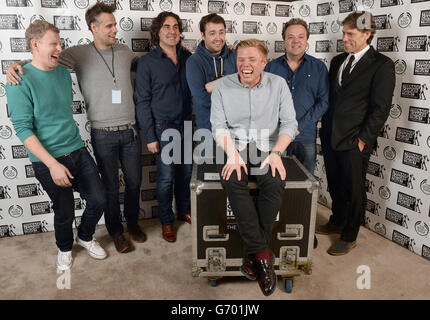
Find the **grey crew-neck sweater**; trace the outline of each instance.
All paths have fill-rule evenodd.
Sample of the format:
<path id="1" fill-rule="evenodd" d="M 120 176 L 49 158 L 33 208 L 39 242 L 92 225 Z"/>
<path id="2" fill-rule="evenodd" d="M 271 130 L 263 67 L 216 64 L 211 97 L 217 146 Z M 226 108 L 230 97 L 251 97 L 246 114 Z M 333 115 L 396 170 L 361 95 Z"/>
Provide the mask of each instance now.
<path id="1" fill-rule="evenodd" d="M 65 49 L 61 54 L 58 63 L 71 70 L 76 72 L 78 83 L 86 104 L 87 112 L 87 116 L 93 128 L 98 128 L 123 125 L 128 124 L 135 123 L 135 107 L 133 99 L 133 89 L 131 79 L 131 67 L 134 56 L 133 52 L 125 45 L 121 44 L 117 44 L 113 46 L 114 58 L 114 69 L 118 89 L 121 90 L 121 104 L 112 104 L 112 92 L 115 88 L 113 78 L 105 63 L 92 44 L 80 45 Z M 98 50 L 99 51 L 104 58 L 108 66 L 112 70 L 112 49 Z"/>

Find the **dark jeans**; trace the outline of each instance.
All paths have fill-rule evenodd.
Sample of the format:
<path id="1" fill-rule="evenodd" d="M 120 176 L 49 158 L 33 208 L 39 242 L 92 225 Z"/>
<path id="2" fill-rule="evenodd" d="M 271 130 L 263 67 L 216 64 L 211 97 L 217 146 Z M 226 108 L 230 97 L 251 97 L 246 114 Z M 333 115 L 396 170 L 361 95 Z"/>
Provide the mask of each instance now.
<path id="1" fill-rule="evenodd" d="M 229 200 L 234 215 L 236 219 L 244 250 L 248 254 L 254 254 L 262 252 L 269 248 L 269 243 L 273 225 L 282 203 L 282 197 L 285 186 L 285 181 L 281 180 L 279 173 L 272 177 L 271 169 L 264 171 L 264 174 L 252 174 L 255 178 L 259 191 L 256 208 L 248 187 L 248 176 L 241 168 L 241 179 L 239 181 L 235 170 L 228 180 L 220 179 Z M 259 172 L 250 170 L 253 166 L 259 168 L 260 164 L 255 165 L 248 162 L 247 166 L 248 170 L 248 174 Z M 218 165 L 218 170 L 220 174 L 224 165 Z M 242 154 L 249 151 L 245 150 Z"/>
<path id="2" fill-rule="evenodd" d="M 106 227 L 111 237 L 114 237 L 124 232 L 120 214 L 119 189 L 118 161 L 120 162 L 125 184 L 124 205 L 124 215 L 128 227 L 133 227 L 137 226 L 138 219 L 140 208 L 139 199 L 142 173 L 141 158 L 141 140 L 136 126 L 134 124 L 133 129 L 118 131 L 108 131 L 101 129 L 91 129 L 91 139 L 97 163 L 106 191 L 107 207 L 105 213 L 105 219 Z"/>
<path id="3" fill-rule="evenodd" d="M 73 243 L 73 235 L 72 226 L 75 215 L 74 212 L 75 204 L 73 191 L 79 192 L 82 199 L 86 200 L 86 207 L 81 218 L 81 223 L 78 228 L 78 234 L 79 238 L 85 241 L 90 241 L 95 231 L 96 226 L 103 213 L 105 205 L 104 190 L 96 165 L 93 159 L 85 148 L 81 148 L 68 155 L 59 157 L 56 160 L 67 168 L 75 179 L 69 179 L 72 184 L 69 188 L 57 186 L 52 179 L 48 167 L 41 162 L 33 162 L 32 165 L 34 169 L 35 175 L 50 198 L 53 203 L 54 217 L 54 224 L 56 243 L 58 247 L 61 251 L 71 251 Z"/>
<path id="4" fill-rule="evenodd" d="M 174 220 L 174 216 L 172 208 L 173 194 L 174 192 L 178 212 L 178 216 L 182 216 L 190 212 L 190 190 L 189 186 L 191 177 L 192 168 L 192 164 L 184 164 L 184 121 L 179 120 L 175 121 L 161 121 L 157 120 L 155 123 L 155 130 L 157 138 L 160 144 L 160 153 L 156 154 L 157 172 L 157 186 L 156 195 L 158 203 L 158 217 L 162 225 L 173 224 Z M 167 163 L 162 158 L 163 150 L 169 150 L 165 147 L 171 147 L 175 146 L 177 152 L 181 152 L 177 162 Z M 166 129 L 174 129 L 178 134 L 176 138 L 170 137 L 168 141 L 162 141 L 161 136 Z M 173 148 L 169 154 L 171 157 L 174 153 Z"/>
<path id="5" fill-rule="evenodd" d="M 316 160 L 316 142 L 310 142 L 292 141 L 286 151 L 287 155 L 294 155 L 304 166 L 313 176 L 314 173 L 315 166 Z"/>
<path id="6" fill-rule="evenodd" d="M 341 236 L 342 240 L 350 242 L 355 241 L 358 235 L 359 229 L 364 219 L 366 200 L 365 181 L 368 163 L 370 157 L 371 149 L 365 148 L 361 153 L 357 145 L 353 150 L 343 151 L 335 151 L 326 143 L 322 139 L 322 147 L 327 177 L 329 192 L 332 199 L 332 214 L 330 218 L 330 223 L 343 228 Z"/>

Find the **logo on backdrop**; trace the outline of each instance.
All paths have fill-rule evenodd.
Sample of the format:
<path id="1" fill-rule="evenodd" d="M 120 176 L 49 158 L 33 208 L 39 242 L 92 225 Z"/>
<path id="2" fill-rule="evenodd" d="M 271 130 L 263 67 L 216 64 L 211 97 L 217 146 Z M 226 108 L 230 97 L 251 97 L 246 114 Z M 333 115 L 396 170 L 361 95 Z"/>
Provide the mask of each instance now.
<path id="1" fill-rule="evenodd" d="M 379 211 L 381 208 L 381 206 L 373 201 L 369 199 L 367 199 L 366 204 L 366 211 L 367 211 L 377 216 L 379 216 Z"/>
<path id="2" fill-rule="evenodd" d="M 54 25 L 60 30 L 81 30 L 79 23 L 81 20 L 80 16 L 75 15 L 77 16 L 54 16 Z"/>
<path id="3" fill-rule="evenodd" d="M 315 46 L 315 52 L 322 53 L 328 53 L 332 51 L 331 47 L 332 49 L 333 44 L 331 40 L 323 40 L 319 41 L 316 41 Z"/>
<path id="4" fill-rule="evenodd" d="M 391 146 L 386 146 L 383 152 L 384 156 L 386 159 L 391 161 L 395 159 L 396 155 L 396 150 Z"/>
<path id="5" fill-rule="evenodd" d="M 281 5 L 277 4 L 275 8 L 275 16 L 280 17 L 293 17 L 293 13 L 294 7 L 291 5 Z M 302 10 L 302 8 L 299 9 Z"/>
<path id="6" fill-rule="evenodd" d="M 430 0 L 411 0 L 411 4 L 417 3 L 426 2 L 430 1 Z"/>
<path id="7" fill-rule="evenodd" d="M 420 205 L 422 205 L 422 201 L 418 197 L 418 199 L 410 195 L 403 193 L 399 191 L 398 193 L 397 202 L 398 205 L 408 209 L 416 212 L 421 213 Z"/>
<path id="8" fill-rule="evenodd" d="M 304 5 L 301 6 L 299 10 L 299 14 L 303 17 L 308 17 L 310 15 L 311 11 L 310 7 L 309 6 L 304 4 Z"/>
<path id="9" fill-rule="evenodd" d="M 428 89 L 426 82 L 422 84 L 418 83 L 402 83 L 401 90 L 401 97 L 404 98 L 415 99 L 422 100 L 426 100 L 426 96 L 425 93 Z"/>
<path id="10" fill-rule="evenodd" d="M 398 43 L 400 42 L 400 38 L 396 36 L 397 37 L 378 37 L 377 40 L 377 50 L 381 52 L 398 52 L 399 50 Z"/>
<path id="11" fill-rule="evenodd" d="M 374 4 L 374 0 L 362 0 L 362 4 L 363 8 L 367 10 L 372 8 Z"/>
<path id="12" fill-rule="evenodd" d="M 391 118 L 396 119 L 400 117 L 402 113 L 402 108 L 397 104 L 392 104 L 389 115 L 390 115 Z"/>
<path id="13" fill-rule="evenodd" d="M 31 183 L 33 184 L 18 185 L 17 187 L 18 197 L 20 198 L 31 197 L 35 196 L 44 195 L 44 191 L 43 191 L 41 186 L 40 183 Z"/>
<path id="14" fill-rule="evenodd" d="M 161 10 L 166 11 L 171 11 L 173 6 L 173 4 L 171 0 L 160 0 L 159 6 Z"/>
<path id="15" fill-rule="evenodd" d="M 34 170 L 31 164 L 29 165 L 25 165 L 25 168 L 26 178 L 34 178 L 35 176 Z"/>
<path id="16" fill-rule="evenodd" d="M 243 21 L 243 31 L 241 31 L 245 34 L 262 34 L 261 27 L 262 27 L 262 23 L 261 22 L 253 21 Z"/>
<path id="17" fill-rule="evenodd" d="M 412 251 L 413 251 L 413 245 L 415 242 L 414 240 L 407 236 L 395 230 L 393 230 L 392 239 L 393 242 L 398 244 Z"/>
<path id="18" fill-rule="evenodd" d="M 376 30 L 392 29 L 390 20 L 394 19 L 393 18 L 391 14 L 388 14 L 384 15 L 375 15 L 374 17 L 376 28 Z"/>
<path id="19" fill-rule="evenodd" d="M 409 166 L 426 171 L 427 171 L 427 164 L 426 164 L 429 160 L 427 155 L 424 155 L 417 153 L 404 150 L 403 159 L 402 163 Z"/>
<path id="20" fill-rule="evenodd" d="M 417 60 L 419 59 L 415 60 L 414 73 L 414 75 L 430 76 L 430 60 Z"/>
<path id="21" fill-rule="evenodd" d="M 197 48 L 198 44 L 198 40 L 196 39 L 185 39 L 181 42 L 183 46 L 191 52 L 195 52 Z"/>
<path id="22" fill-rule="evenodd" d="M 180 0 L 179 6 L 180 12 L 195 13 L 201 13 L 200 5 L 202 4 L 201 0 Z"/>
<path id="23" fill-rule="evenodd" d="M 31 0 L 6 0 L 6 6 L 9 7 L 33 7 L 33 4 Z"/>
<path id="24" fill-rule="evenodd" d="M 407 36 L 406 47 L 406 52 L 423 52 L 428 50 L 428 36 L 426 35 L 419 35 L 415 36 Z"/>
<path id="25" fill-rule="evenodd" d="M 12 166 L 6 166 L 3 170 L 3 176 L 8 179 L 13 180 L 11 179 L 16 179 L 18 175 L 18 172 L 16 168 Z"/>
<path id="26" fill-rule="evenodd" d="M 41 0 L 41 7 L 44 8 L 68 8 L 66 2 L 65 4 L 65 0 Z"/>
<path id="27" fill-rule="evenodd" d="M 273 22 L 269 22 L 266 27 L 266 29 L 267 33 L 272 35 L 275 34 L 276 34 L 277 30 L 277 25 Z"/>
<path id="28" fill-rule="evenodd" d="M 150 40 L 148 39 L 132 39 L 132 51 L 135 52 L 149 52 L 150 50 Z"/>
<path id="29" fill-rule="evenodd" d="M 386 209 L 386 214 L 385 219 L 396 224 L 405 228 L 408 229 L 408 225 L 407 222 L 409 221 L 409 217 L 408 216 L 396 211 L 389 208 Z"/>
<path id="30" fill-rule="evenodd" d="M 121 19 L 119 25 L 122 30 L 127 32 L 132 30 L 133 28 L 133 20 L 132 22 L 131 18 L 125 17 Z"/>
<path id="31" fill-rule="evenodd" d="M 408 188 L 413 189 L 413 183 L 411 182 L 415 181 L 415 177 L 411 174 L 392 168 L 391 172 L 390 181 L 392 182 Z"/>
<path id="32" fill-rule="evenodd" d="M 427 195 L 430 195 L 430 181 L 427 179 L 423 179 L 425 180 L 422 180 L 420 184 L 420 188 L 423 193 Z"/>
<path id="33" fill-rule="evenodd" d="M 233 9 L 236 15 L 243 15 L 245 12 L 245 8 L 246 8 L 244 3 L 242 2 L 236 2 Z"/>
<path id="34" fill-rule="evenodd" d="M 386 170 L 384 166 L 374 162 L 369 161 L 369 163 L 367 169 L 367 173 L 373 175 L 382 179 L 384 179 L 384 174 L 382 173 Z"/>
<path id="35" fill-rule="evenodd" d="M 425 124 L 429 124 L 430 122 L 429 113 L 429 109 L 410 106 L 408 120 L 414 122 L 422 123 Z"/>
<path id="36" fill-rule="evenodd" d="M 425 237 L 429 234 L 429 227 L 425 222 L 421 221 L 417 221 L 415 224 L 415 230 L 418 235 Z"/>
<path id="37" fill-rule="evenodd" d="M 345 13 L 355 11 L 357 10 L 357 8 L 355 4 L 355 0 L 339 0 L 339 13 Z"/>
<path id="38" fill-rule="evenodd" d="M 342 27 L 341 22 L 338 18 L 337 20 L 332 21 L 330 27 L 332 33 L 338 33 L 340 31 L 341 27 Z M 341 39 L 340 41 L 342 41 Z"/>
<path id="39" fill-rule="evenodd" d="M 325 34 L 329 33 L 327 31 L 328 22 L 316 22 L 312 23 L 309 23 L 309 28 L 310 34 Z"/>
<path id="40" fill-rule="evenodd" d="M 153 0 L 130 0 L 130 10 L 150 11 L 154 11 L 152 4 Z"/>
<path id="41" fill-rule="evenodd" d="M 421 11 L 420 19 L 420 23 L 419 26 L 422 27 L 430 26 L 430 10 L 425 10 Z"/>
<path id="42" fill-rule="evenodd" d="M 412 129 L 397 127 L 395 139 L 397 141 L 410 144 L 419 146 L 419 139 L 422 135 L 420 131 L 418 130 L 416 131 Z"/>
<path id="43" fill-rule="evenodd" d="M 44 202 L 31 203 L 30 206 L 31 214 L 32 216 L 45 214 L 49 214 L 53 212 L 52 205 L 53 204 L 49 201 L 42 201 Z"/>
<path id="44" fill-rule="evenodd" d="M 386 229 L 385 225 L 382 224 L 378 222 L 378 223 L 375 224 L 374 228 L 375 232 L 376 232 L 381 235 L 384 236 L 386 235 Z"/>
<path id="45" fill-rule="evenodd" d="M 333 9 L 334 5 L 333 2 L 329 2 L 325 3 L 322 3 L 317 5 L 317 16 L 325 16 L 334 14 L 334 10 Z"/>
<path id="46" fill-rule="evenodd" d="M 21 206 L 17 205 L 13 205 L 9 207 L 8 212 L 10 216 L 14 218 L 18 218 L 22 216 L 23 212 L 23 208 Z"/>
<path id="47" fill-rule="evenodd" d="M 396 74 L 404 74 L 407 68 L 407 64 L 406 64 L 405 60 L 401 59 L 397 59 L 395 62 L 395 70 Z"/>
<path id="48" fill-rule="evenodd" d="M 12 130 L 9 126 L 5 125 L 0 125 L 0 138 L 5 139 L 10 139 L 12 136 Z"/>
<path id="49" fill-rule="evenodd" d="M 398 18 L 398 23 L 399 27 L 404 28 L 408 27 L 411 23 L 412 21 L 412 17 L 410 13 L 408 12 L 403 12 Z"/>
<path id="50" fill-rule="evenodd" d="M 270 16 L 269 9 L 271 8 L 270 4 L 252 3 L 251 6 L 251 15 L 258 16 Z"/>
<path id="51" fill-rule="evenodd" d="M 89 4 L 89 0 L 74 0 L 74 3 L 77 8 L 81 9 L 85 9 L 87 8 Z"/>
<path id="52" fill-rule="evenodd" d="M 28 155 L 24 146 L 25 145 L 13 145 L 12 147 L 11 145 L 12 155 L 13 159 L 17 159 L 28 158 Z"/>
<path id="53" fill-rule="evenodd" d="M 381 0 L 381 4 L 380 6 L 381 8 L 385 7 L 396 6 L 403 5 L 404 0 Z"/>
<path id="54" fill-rule="evenodd" d="M 337 40 L 337 47 L 336 51 L 339 52 L 344 52 L 344 44 L 342 40 Z"/>
<path id="55" fill-rule="evenodd" d="M 225 14 L 229 14 L 227 7 L 229 6 L 229 5 L 228 1 L 217 1 L 209 0 L 208 3 L 208 13 Z"/>
<path id="56" fill-rule="evenodd" d="M 29 234 L 33 234 L 45 232 L 48 232 L 48 227 L 47 229 L 48 224 L 44 219 L 43 221 L 39 221 L 24 223 L 23 222 L 22 227 L 24 235 Z"/>
<path id="57" fill-rule="evenodd" d="M 379 193 L 379 195 L 382 199 L 387 200 L 391 197 L 391 192 L 389 188 L 385 186 L 381 186 L 378 191 Z"/>

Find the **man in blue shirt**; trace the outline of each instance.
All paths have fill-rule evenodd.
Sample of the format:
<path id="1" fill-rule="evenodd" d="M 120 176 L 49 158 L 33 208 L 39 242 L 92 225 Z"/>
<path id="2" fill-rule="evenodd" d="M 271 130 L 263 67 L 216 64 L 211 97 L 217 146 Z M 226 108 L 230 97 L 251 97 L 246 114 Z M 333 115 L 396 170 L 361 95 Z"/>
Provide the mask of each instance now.
<path id="1" fill-rule="evenodd" d="M 191 150 L 184 153 L 184 120 L 191 120 L 191 96 L 186 79 L 185 68 L 186 62 L 191 53 L 180 45 L 181 36 L 183 29 L 181 19 L 176 14 L 169 12 L 161 12 L 153 21 L 151 27 L 151 43 L 154 49 L 139 60 L 135 83 L 136 113 L 139 124 L 146 137 L 148 150 L 156 155 L 157 167 L 157 186 L 158 216 L 162 225 L 162 234 L 164 239 L 169 242 L 176 242 L 176 235 L 173 228 L 174 216 L 172 208 L 173 190 L 174 190 L 179 219 L 191 223 L 189 182 L 191 177 L 192 159 L 185 164 L 184 155 L 191 154 Z M 166 137 L 170 133 L 179 133 L 179 137 L 173 134 L 173 141 L 167 141 L 162 135 L 164 131 Z M 180 159 L 175 158 L 176 151 L 180 147 Z M 173 145 L 173 163 L 169 155 Z"/>
<path id="2" fill-rule="evenodd" d="M 316 140 L 317 122 L 328 109 L 329 87 L 328 70 L 323 62 L 305 53 L 309 36 L 309 30 L 307 24 L 303 19 L 295 18 L 288 21 L 285 25 L 282 34 L 286 51 L 286 54 L 274 60 L 267 64 L 265 71 L 271 72 L 284 78 L 287 82 L 293 98 L 298 124 L 298 129 L 300 133 L 290 145 L 287 150 L 287 155 L 295 155 L 310 173 L 314 173 L 316 157 Z"/>
<path id="3" fill-rule="evenodd" d="M 329 89 L 329 81 L 327 69 L 323 62 L 305 53 L 309 36 L 309 31 L 307 23 L 303 20 L 298 18 L 293 18 L 286 23 L 283 30 L 282 35 L 284 42 L 286 54 L 274 60 L 267 64 L 265 71 L 271 72 L 284 78 L 287 82 L 293 98 L 297 121 L 299 134 L 287 149 L 287 155 L 295 155 L 310 173 L 314 174 L 316 158 L 316 140 L 317 122 L 328 109 Z M 314 249 L 318 244 L 317 238 L 314 236 Z"/>

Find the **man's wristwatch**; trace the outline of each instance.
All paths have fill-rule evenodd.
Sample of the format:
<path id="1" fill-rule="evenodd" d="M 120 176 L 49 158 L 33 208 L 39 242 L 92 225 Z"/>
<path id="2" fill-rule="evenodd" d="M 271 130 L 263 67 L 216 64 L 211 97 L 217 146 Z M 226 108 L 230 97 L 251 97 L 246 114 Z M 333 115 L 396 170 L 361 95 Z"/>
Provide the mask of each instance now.
<path id="1" fill-rule="evenodd" d="M 273 153 L 276 154 L 280 157 L 282 157 L 282 153 L 279 151 L 275 151 L 273 150 L 268 153 L 271 154 Z"/>

